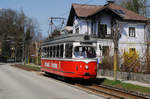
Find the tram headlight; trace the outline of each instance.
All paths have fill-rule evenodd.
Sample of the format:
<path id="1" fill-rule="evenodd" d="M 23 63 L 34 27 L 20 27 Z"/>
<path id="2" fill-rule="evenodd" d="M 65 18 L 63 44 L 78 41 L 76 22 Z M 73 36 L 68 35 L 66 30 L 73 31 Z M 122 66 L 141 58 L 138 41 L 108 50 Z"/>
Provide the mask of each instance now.
<path id="1" fill-rule="evenodd" d="M 88 65 L 86 65 L 85 68 L 87 71 L 89 69 Z"/>

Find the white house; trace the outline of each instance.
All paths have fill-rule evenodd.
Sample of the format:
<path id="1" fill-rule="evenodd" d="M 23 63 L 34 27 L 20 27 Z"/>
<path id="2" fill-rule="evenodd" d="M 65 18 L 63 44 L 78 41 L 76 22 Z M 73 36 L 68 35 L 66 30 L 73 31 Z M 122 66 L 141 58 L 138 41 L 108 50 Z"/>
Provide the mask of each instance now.
<path id="1" fill-rule="evenodd" d="M 138 52 L 140 56 L 144 55 L 145 51 L 147 46 L 146 45 L 147 38 L 146 23 L 148 19 L 149 18 L 147 18 L 136 13 L 128 10 L 118 5 L 117 5 L 111 1 L 109 1 L 108 4 L 104 5 L 105 6 L 98 5 L 94 5 L 76 4 L 72 4 L 72 5 L 67 23 L 67 26 L 71 26 L 74 28 L 73 29 L 72 33 L 75 34 L 75 33 L 80 34 L 85 34 L 89 35 L 97 40 L 97 54 L 98 56 L 102 56 L 107 53 L 106 52 L 106 49 L 109 55 L 113 55 L 114 43 L 113 45 L 112 37 L 112 33 L 111 29 L 113 25 L 114 20 L 118 20 L 121 25 L 121 35 L 119 41 L 119 53 L 121 54 L 125 51 L 134 51 Z"/>

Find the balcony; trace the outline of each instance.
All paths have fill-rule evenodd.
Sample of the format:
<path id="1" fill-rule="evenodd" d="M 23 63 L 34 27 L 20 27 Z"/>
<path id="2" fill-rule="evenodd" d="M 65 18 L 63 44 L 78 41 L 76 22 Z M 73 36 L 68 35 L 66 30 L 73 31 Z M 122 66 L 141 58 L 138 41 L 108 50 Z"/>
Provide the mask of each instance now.
<path id="1" fill-rule="evenodd" d="M 110 34 L 92 34 L 91 37 L 93 38 L 106 39 L 112 39 L 112 35 Z"/>

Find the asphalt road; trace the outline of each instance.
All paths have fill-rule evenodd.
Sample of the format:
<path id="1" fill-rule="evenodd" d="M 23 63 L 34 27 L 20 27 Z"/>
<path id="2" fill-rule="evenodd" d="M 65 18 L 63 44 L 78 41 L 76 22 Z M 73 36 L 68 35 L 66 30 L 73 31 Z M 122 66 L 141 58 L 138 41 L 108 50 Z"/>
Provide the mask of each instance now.
<path id="1" fill-rule="evenodd" d="M 60 82 L 54 80 L 50 78 L 48 78 L 41 76 L 34 72 L 30 72 L 26 71 L 13 67 L 10 66 L 10 64 L 5 64 L 1 65 L 0 63 L 0 99 L 102 99 L 102 98 L 97 96 L 72 87 Z"/>

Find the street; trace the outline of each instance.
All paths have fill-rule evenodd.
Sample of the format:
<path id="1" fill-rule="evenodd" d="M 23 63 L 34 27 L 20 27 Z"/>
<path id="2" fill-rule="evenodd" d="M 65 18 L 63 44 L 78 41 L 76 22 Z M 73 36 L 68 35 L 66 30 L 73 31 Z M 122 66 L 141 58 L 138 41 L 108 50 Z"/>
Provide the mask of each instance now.
<path id="1" fill-rule="evenodd" d="M 30 72 L 26 71 L 13 67 L 10 66 L 10 64 L 0 64 L 0 99 L 102 99 L 101 97 L 85 92 L 67 85 L 60 82 L 58 82 L 50 78 L 48 78 L 41 76 L 34 72 Z"/>

